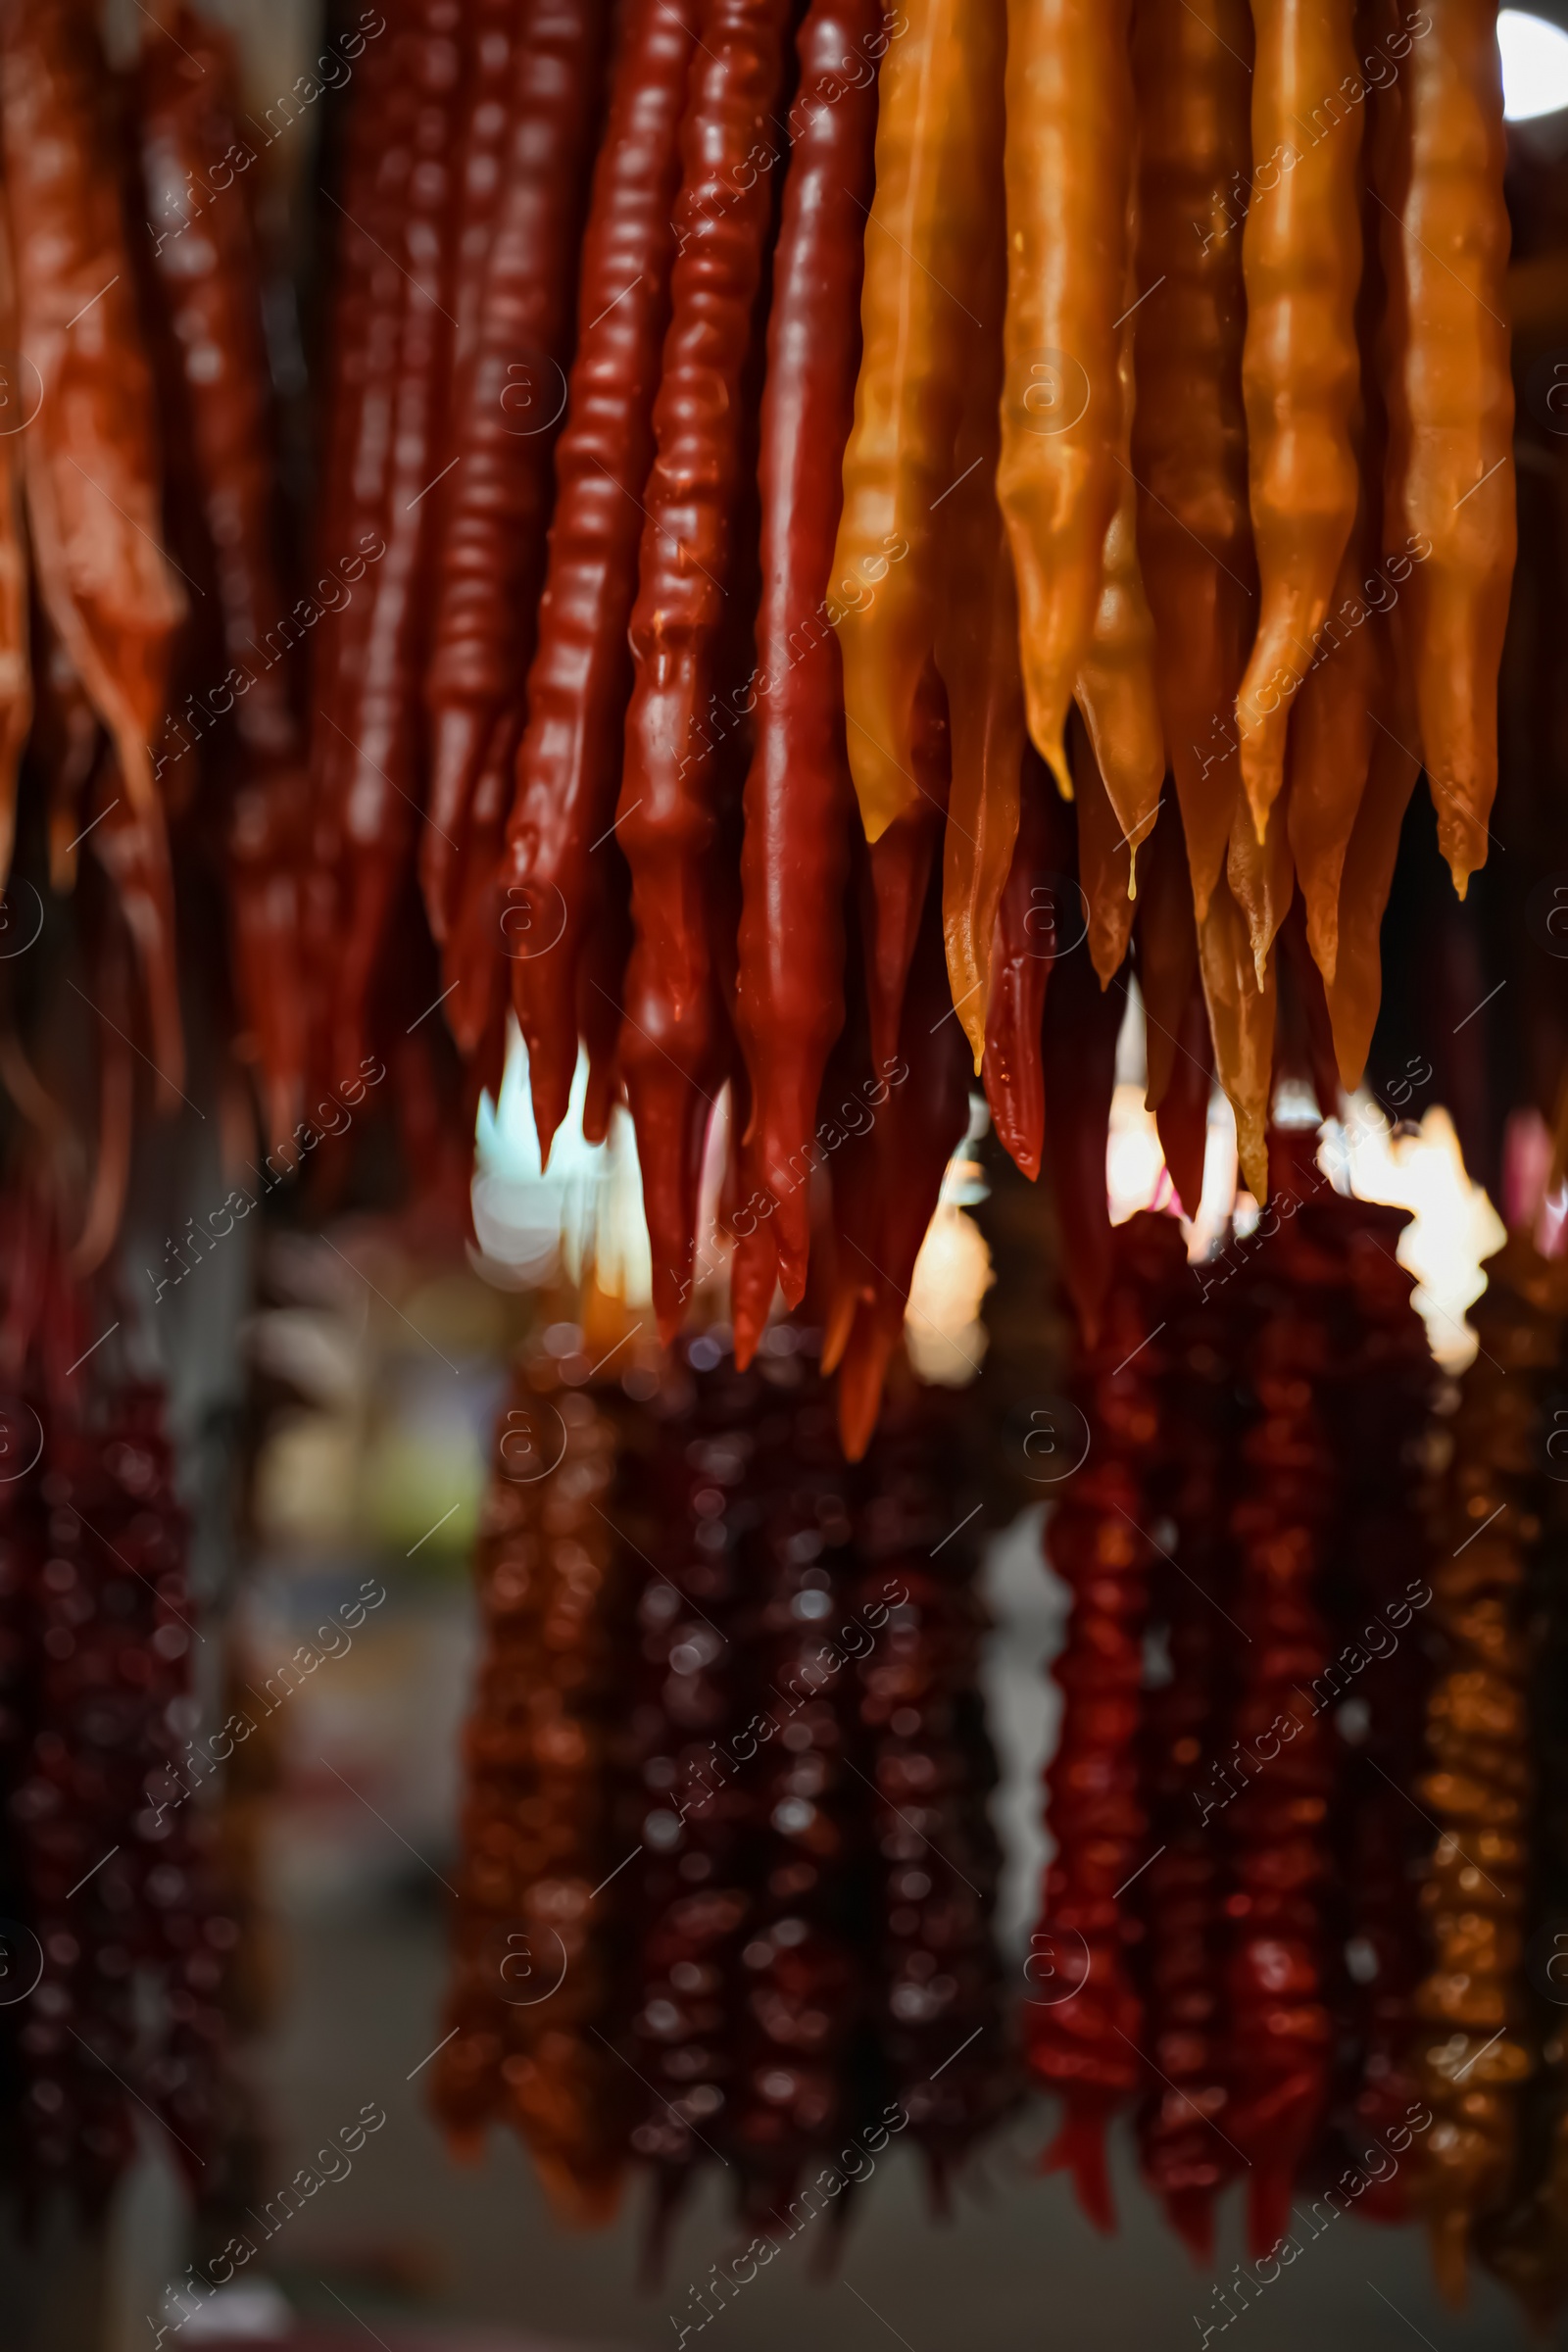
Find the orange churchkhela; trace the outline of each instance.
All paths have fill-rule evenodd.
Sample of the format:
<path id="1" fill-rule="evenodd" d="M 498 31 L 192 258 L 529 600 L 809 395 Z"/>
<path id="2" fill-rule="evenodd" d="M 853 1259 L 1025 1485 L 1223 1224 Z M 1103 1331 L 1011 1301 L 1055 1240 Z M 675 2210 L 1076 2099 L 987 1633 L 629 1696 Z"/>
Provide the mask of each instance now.
<path id="1" fill-rule="evenodd" d="M 408 304 L 347 232 L 327 500 L 342 522 L 388 515 L 386 570 L 322 635 L 319 699 L 332 722 L 403 694 L 391 581 L 428 590 L 423 695 L 379 782 L 343 741 L 312 745 L 322 808 L 300 905 L 349 1039 L 413 801 L 423 798 L 424 929 L 442 953 L 442 1016 L 477 1070 L 514 997 L 545 1148 L 567 1111 L 579 1037 L 589 1049 L 586 1132 L 600 1138 L 623 1090 L 635 1123 L 660 1331 L 672 1339 L 692 1301 L 705 1150 L 728 1091 L 729 1167 L 720 1194 L 740 1354 L 806 1294 L 816 1238 L 836 1237 L 823 1284 L 824 1361 L 848 1368 L 847 1434 L 868 1443 L 963 1091 L 950 1038 L 986 1080 L 1005 1146 L 1065 1201 L 1079 1299 L 1091 1316 L 1109 1262 L 1098 1192 L 1115 1027 L 1135 975 L 1151 1024 L 1150 1091 L 1190 1195 L 1200 1188 L 1209 1068 L 1231 1100 L 1244 1181 L 1265 1197 L 1278 1007 L 1295 1037 L 1305 999 L 1324 1089 L 1360 1079 L 1380 1000 L 1380 929 L 1417 761 L 1424 758 L 1456 884 L 1480 865 L 1496 773 L 1495 683 L 1514 555 L 1501 95 L 1491 0 L 719 0 L 606 14 L 588 0 L 555 0 L 494 24 L 514 46 L 496 215 L 518 249 L 484 281 L 513 305 L 519 348 L 556 363 L 566 393 L 555 462 L 487 396 L 515 359 L 472 275 L 484 191 L 451 157 L 452 353 L 428 507 L 398 514 L 374 397 L 379 303 Z M 345 206 L 391 253 L 435 198 L 413 151 L 437 99 L 474 142 L 501 49 L 471 52 L 460 95 L 425 90 L 444 17 L 412 5 L 352 102 Z M 887 1086 L 868 1139 L 834 1118 L 828 1080 Z M 335 951 L 320 917 L 340 877 L 351 913 Z M 518 544 L 484 555 L 507 513 Z"/>

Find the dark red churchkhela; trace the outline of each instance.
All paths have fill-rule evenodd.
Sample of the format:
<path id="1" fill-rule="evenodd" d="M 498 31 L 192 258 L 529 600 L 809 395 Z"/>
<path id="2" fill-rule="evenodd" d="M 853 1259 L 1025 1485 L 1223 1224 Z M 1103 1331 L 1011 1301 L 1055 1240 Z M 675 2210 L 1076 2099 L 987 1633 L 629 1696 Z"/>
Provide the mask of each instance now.
<path id="1" fill-rule="evenodd" d="M 397 38 L 411 0 L 397 0 L 383 33 L 367 47 L 349 116 L 342 170 L 338 243 L 318 548 L 320 573 L 339 572 L 353 583 L 347 600 L 326 610 L 313 636 L 311 767 L 312 848 L 302 909 L 318 1080 L 327 1084 L 336 1065 L 344 964 L 364 970 L 349 988 L 363 1008 L 377 943 L 344 935 L 351 891 L 345 867 L 360 692 L 364 674 L 372 577 L 387 554 L 387 503 L 394 404 L 405 281 L 397 260 L 412 159 L 413 90 L 401 70 Z M 382 795 L 373 777 L 368 818 L 373 823 Z"/>
<path id="2" fill-rule="evenodd" d="M 736 1636 L 742 1606 L 740 1537 L 752 1515 L 745 1500 L 762 1383 L 756 1371 L 738 1376 L 699 1340 L 699 1379 L 682 1345 L 628 1454 L 618 1519 L 648 1567 L 638 1602 L 628 1721 L 628 1843 L 642 1846 L 626 1875 L 633 1927 L 629 2016 L 620 2040 L 643 2085 L 629 2149 L 653 2170 L 650 2258 L 655 2263 L 698 2172 L 734 2132 L 737 2104 L 737 2048 L 745 1986 L 740 1955 L 754 1912 L 750 1842 L 755 1801 L 735 1763 L 752 1710 L 751 1663 Z"/>
<path id="3" fill-rule="evenodd" d="M 32 1977 L 32 1995 L 0 2008 L 8 2095 L 0 2178 L 33 2226 L 60 2190 L 94 2219 L 137 2157 L 143 2112 L 168 2126 L 171 2156 L 196 2194 L 216 2177 L 224 2028 L 217 1997 L 236 1931 L 215 1900 L 202 1768 L 179 1754 L 181 1732 L 197 1720 L 190 1688 L 195 1632 L 186 1578 L 189 1528 L 176 1496 L 161 1389 L 128 1379 L 108 1350 L 75 1371 L 103 1306 L 71 1280 L 55 1213 L 38 1196 L 11 1191 L 0 1201 L 0 1434 L 20 1470 L 0 1487 L 0 1750 L 8 1788 L 0 1844 L 7 1971 Z"/>
<path id="4" fill-rule="evenodd" d="M 366 1050 L 369 999 L 416 836 L 418 669 L 424 620 L 422 586 L 432 475 L 439 466 L 449 344 L 456 133 L 461 120 L 461 8 L 456 0 L 410 0 L 407 27 L 397 35 L 395 70 L 409 115 L 409 167 L 390 251 L 398 266 L 396 360 L 385 428 L 383 555 L 367 583 L 367 608 L 341 780 L 342 924 L 332 1027 L 334 1068 L 355 1069 Z"/>
<path id="5" fill-rule="evenodd" d="M 688 1290 L 703 1150 L 713 1101 L 729 1071 L 732 1049 L 723 942 L 713 932 L 720 792 L 719 763 L 702 729 L 720 659 L 736 638 L 724 592 L 736 569 L 745 429 L 744 384 L 773 208 L 774 174 L 759 166 L 778 136 L 770 121 L 781 82 L 791 9 L 787 0 L 711 0 L 694 72 L 684 127 L 671 318 L 654 416 L 657 455 L 646 492 L 638 591 L 630 625 L 636 676 L 628 715 L 616 835 L 631 866 L 635 943 L 626 975 L 621 1055 L 637 1135 L 653 1258 L 654 1300 L 662 1337 L 678 1330 Z"/>
<path id="6" fill-rule="evenodd" d="M 458 384 L 446 477 L 433 495 L 436 511 L 432 623 L 424 692 L 430 738 L 430 785 L 421 872 L 427 919 L 438 942 L 461 930 L 461 953 L 448 958 L 446 978 L 459 984 L 448 1020 L 464 1051 L 472 1051 L 485 1027 L 501 942 L 492 902 L 501 832 L 509 806 L 550 514 L 553 435 L 565 404 L 564 362 L 569 359 L 580 225 L 610 39 L 604 0 L 540 0 L 528 11 L 517 47 L 500 196 L 494 218 L 474 352 Z"/>
<path id="7" fill-rule="evenodd" d="M 1042 1066 L 1042 1023 L 1048 984 L 1056 958 L 1082 947 L 1081 895 L 1072 877 L 1075 858 L 1073 818 L 1032 743 L 1022 754 L 1018 828 L 1009 872 L 997 910 L 982 1079 L 998 1138 L 1026 1176 L 1038 1177 L 1045 1141 L 1045 1093 Z"/>
<path id="8" fill-rule="evenodd" d="M 745 791 L 736 1024 L 751 1081 L 756 1169 L 776 1206 L 761 1232 L 770 1240 L 787 1302 L 797 1304 L 804 1292 L 809 1240 L 807 1168 L 826 1057 L 843 1023 L 844 899 L 854 803 L 847 759 L 840 645 L 827 617 L 829 580 L 842 502 L 842 460 L 851 425 L 860 350 L 859 298 L 866 216 L 872 200 L 876 104 L 875 75 L 848 86 L 841 70 L 850 58 L 877 58 L 886 44 L 879 0 L 814 0 L 799 32 L 800 90 L 789 119 L 792 145 L 776 254 L 760 425 L 761 600 L 758 617 L 754 754 Z M 743 1355 L 753 1338 L 736 1327 Z"/>
<path id="9" fill-rule="evenodd" d="M 1158 1305 L 1167 1371 L 1161 1385 L 1169 1535 L 1146 1521 L 1168 1550 L 1152 1566 L 1152 1615 L 1163 1628 L 1167 1679 L 1146 1691 L 1142 1740 L 1152 1859 L 1134 1896 L 1142 1915 L 1146 2048 L 1152 2062 L 1137 2121 L 1142 2173 L 1199 2261 L 1212 2261 L 1215 2198 L 1240 2168 L 1226 2136 L 1228 2035 L 1222 1977 L 1226 1928 L 1224 1856 L 1212 1772 L 1214 1755 L 1230 1726 L 1234 1658 L 1235 1549 L 1229 1528 L 1229 1486 L 1242 1411 L 1236 1381 L 1240 1299 L 1230 1295 L 1204 1305 L 1186 1266 L 1176 1265 Z"/>
<path id="10" fill-rule="evenodd" d="M 739 1622 L 766 1721 L 779 1726 L 742 1765 L 750 1792 L 756 1894 L 740 1958 L 740 1996 L 733 2103 L 723 2138 L 745 2178 L 741 2209 L 751 2224 L 764 2229 L 858 2127 L 866 2089 L 863 2039 L 869 1974 L 862 1931 L 865 1852 L 863 1783 L 857 1777 L 856 1695 L 848 1644 L 855 1552 L 850 1502 L 854 1479 L 837 1446 L 829 1393 L 816 1365 L 813 1334 L 779 1323 L 759 1359 L 764 1392 L 745 1485 L 759 1523 L 741 1534 L 741 1563 L 751 1605 Z M 858 1643 L 869 1649 L 873 1636 L 857 1625 Z"/>
<path id="11" fill-rule="evenodd" d="M 855 1532 L 861 1572 L 850 1605 L 874 1635 L 856 1666 L 873 1849 L 873 2014 L 886 2080 L 925 2160 L 933 2205 L 945 2213 L 954 2180 L 1018 2092 L 1018 2072 L 998 1967 L 992 1923 L 1001 1853 L 988 1812 L 997 1766 L 975 1688 L 984 1613 L 974 1587 L 979 1547 L 955 1496 L 964 1422 L 939 1391 L 916 1391 L 911 1384 L 891 1400 L 867 1457 Z"/>
<path id="12" fill-rule="evenodd" d="M 673 215 L 680 179 L 680 133 L 700 0 L 631 0 L 625 11 L 584 242 L 578 298 L 579 335 L 556 464 L 556 505 L 501 884 L 514 1007 L 526 1042 L 536 1127 L 545 1156 L 566 1108 L 578 1047 L 580 992 L 599 978 L 586 947 L 612 914 L 606 895 L 620 889 L 612 832 L 632 674 L 627 627 L 636 591 L 644 489 L 654 457 L 653 418 L 676 248 Z"/>
<path id="13" fill-rule="evenodd" d="M 1048 1534 L 1052 1563 L 1074 1593 L 1066 1645 L 1054 1670 L 1064 1696 L 1059 1740 L 1046 1775 L 1056 1853 L 1048 1867 L 1032 1976 L 1038 1988 L 1024 2009 L 1025 2047 L 1036 2079 L 1062 2095 L 1066 2116 L 1046 2166 L 1071 2169 L 1082 2208 L 1102 2230 L 1113 2226 L 1104 2145 L 1108 2120 L 1144 2085 L 1143 2007 L 1131 1962 L 1140 1932 L 1137 1905 L 1125 1892 L 1150 1857 L 1149 1828 L 1139 1771 L 1145 1620 L 1156 1549 L 1152 1535 L 1160 1432 L 1157 1384 L 1164 1365 L 1153 1303 L 1182 1264 L 1182 1242 L 1175 1220 L 1145 1213 L 1115 1230 L 1114 1270 L 1100 1338 L 1084 1354 L 1074 1388 L 1092 1436 L 1087 1459 L 1063 1490 Z"/>
<path id="14" fill-rule="evenodd" d="M 1231 2016 L 1231 2093 L 1225 2130 L 1248 2164 L 1249 2239 L 1255 2256 L 1266 2256 L 1287 2230 L 1295 2178 L 1327 2113 L 1333 2052 L 1322 1904 L 1330 1871 L 1326 1815 L 1336 1768 L 1332 1727 L 1307 1696 L 1329 1659 L 1330 1636 L 1319 1602 L 1324 1538 L 1335 1494 L 1335 1462 L 1314 1394 L 1329 1369 L 1334 1293 L 1343 1278 L 1336 1254 L 1307 1233 L 1297 1215 L 1270 1258 L 1249 1368 L 1259 1415 L 1242 1443 L 1246 1478 L 1231 1520 L 1240 1559 L 1235 1615 L 1248 1641 L 1234 1727 L 1244 1752 L 1264 1760 L 1223 1814 L 1233 1879 L 1225 1989 Z M 1290 1199 L 1320 1183 L 1299 1139 L 1274 1138 L 1272 1182 Z"/>

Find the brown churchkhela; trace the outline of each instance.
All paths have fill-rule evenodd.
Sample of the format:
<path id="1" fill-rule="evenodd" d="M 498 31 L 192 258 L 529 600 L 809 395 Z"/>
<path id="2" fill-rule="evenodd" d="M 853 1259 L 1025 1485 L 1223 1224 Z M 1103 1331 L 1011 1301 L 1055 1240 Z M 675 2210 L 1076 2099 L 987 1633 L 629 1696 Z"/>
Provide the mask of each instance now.
<path id="1" fill-rule="evenodd" d="M 229 46 L 210 24 L 182 5 L 145 34 L 137 63 L 137 118 L 155 264 L 179 363 L 183 402 L 169 414 L 176 448 L 192 462 L 221 615 L 220 653 L 230 666 L 224 685 L 240 760 L 227 821 L 233 912 L 235 982 L 264 1092 L 270 1143 L 292 1139 L 308 1074 L 307 1008 L 302 982 L 297 896 L 307 843 L 305 754 L 284 649 L 288 600 L 277 551 L 276 457 L 264 329 L 260 269 L 248 188 L 231 174 L 239 112 L 237 66 Z M 230 177 L 207 199 L 196 196 L 226 163 Z"/>
<path id="2" fill-rule="evenodd" d="M 623 2172 L 649 2180 L 651 2265 L 704 2169 L 719 2168 L 742 2224 L 779 2244 L 814 2219 L 817 2266 L 830 2262 L 869 2153 L 906 2129 L 923 2151 L 936 2200 L 1016 2091 L 991 1923 L 1000 1855 L 986 1813 L 996 1768 L 978 1711 L 977 1547 L 960 1540 L 932 1559 L 952 1503 L 947 1474 L 973 1438 L 973 1405 L 943 1391 L 904 1392 L 860 1467 L 845 1463 L 812 1327 L 777 1322 L 746 1370 L 706 1334 L 596 1379 L 583 1333 L 562 1326 L 518 1362 L 500 1426 L 480 1556 L 485 1647 L 466 1742 L 466 1797 L 447 2043 L 434 2070 L 432 2104 L 460 2151 L 473 2153 L 489 2121 L 518 2129 L 559 2207 L 581 2222 L 607 2218 Z M 824 2167 L 844 2193 L 830 2221 L 822 2211 Z"/>

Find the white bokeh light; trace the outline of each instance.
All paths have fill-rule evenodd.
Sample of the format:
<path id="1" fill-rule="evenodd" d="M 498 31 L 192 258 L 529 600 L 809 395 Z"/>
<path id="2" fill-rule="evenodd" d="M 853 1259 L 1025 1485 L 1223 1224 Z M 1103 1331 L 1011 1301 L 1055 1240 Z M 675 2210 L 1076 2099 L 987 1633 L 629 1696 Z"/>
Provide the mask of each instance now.
<path id="1" fill-rule="evenodd" d="M 1568 31 L 1533 13 L 1504 8 L 1497 16 L 1497 36 L 1501 59 L 1505 120 L 1517 122 L 1542 117 L 1568 108 Z"/>

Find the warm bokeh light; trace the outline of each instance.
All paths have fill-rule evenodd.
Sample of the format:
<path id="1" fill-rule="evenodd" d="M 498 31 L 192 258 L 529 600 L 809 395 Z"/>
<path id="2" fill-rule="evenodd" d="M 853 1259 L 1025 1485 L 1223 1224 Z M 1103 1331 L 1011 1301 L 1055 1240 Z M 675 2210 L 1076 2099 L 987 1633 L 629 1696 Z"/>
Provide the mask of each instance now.
<path id="1" fill-rule="evenodd" d="M 1529 12 L 1504 8 L 1497 16 L 1497 39 L 1501 58 L 1505 120 L 1518 122 L 1535 119 L 1568 108 L 1568 33 L 1547 20 Z"/>
<path id="2" fill-rule="evenodd" d="M 1362 1199 L 1407 1208 L 1413 1217 L 1398 1243 L 1398 1259 L 1417 1280 L 1414 1303 L 1423 1316 L 1435 1357 L 1449 1371 L 1460 1371 L 1477 1353 L 1477 1338 L 1463 1317 L 1485 1287 L 1482 1262 L 1504 1244 L 1506 1230 L 1485 1190 L 1468 1177 L 1451 1117 L 1441 1105 L 1430 1106 L 1417 1129 L 1393 1127 L 1376 1100 L 1363 1092 L 1350 1099 L 1345 1122 L 1329 1122 L 1319 1161 L 1332 1178 Z"/>

